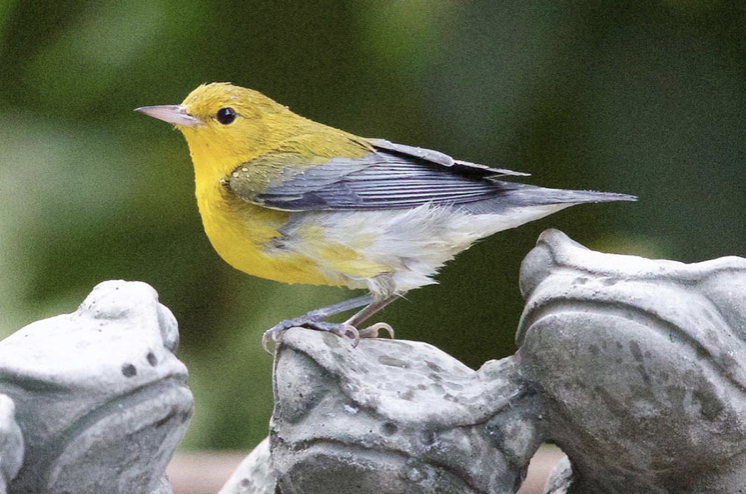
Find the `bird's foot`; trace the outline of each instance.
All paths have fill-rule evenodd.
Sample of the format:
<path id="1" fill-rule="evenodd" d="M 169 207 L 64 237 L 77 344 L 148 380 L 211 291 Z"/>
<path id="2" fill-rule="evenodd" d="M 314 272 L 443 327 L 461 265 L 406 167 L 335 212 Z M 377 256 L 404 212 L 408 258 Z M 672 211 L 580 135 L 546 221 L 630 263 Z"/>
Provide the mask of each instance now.
<path id="1" fill-rule="evenodd" d="M 336 323 L 324 321 L 321 317 L 312 311 L 307 314 L 293 319 L 285 320 L 264 332 L 262 339 L 262 347 L 269 354 L 274 354 L 269 349 L 269 341 L 277 343 L 281 338 L 284 332 L 293 327 L 301 327 L 319 331 L 323 331 L 331 333 L 343 338 L 352 340 L 353 347 L 357 346 L 361 338 L 377 338 L 381 329 L 385 329 L 393 340 L 394 336 L 394 330 L 389 324 L 380 322 L 373 325 L 360 331 L 354 326 L 348 323 Z"/>
<path id="2" fill-rule="evenodd" d="M 379 331 L 383 329 L 388 333 L 391 339 L 395 339 L 395 333 L 393 327 L 387 323 L 383 322 L 379 322 L 370 326 L 359 332 L 359 338 L 379 338 Z"/>

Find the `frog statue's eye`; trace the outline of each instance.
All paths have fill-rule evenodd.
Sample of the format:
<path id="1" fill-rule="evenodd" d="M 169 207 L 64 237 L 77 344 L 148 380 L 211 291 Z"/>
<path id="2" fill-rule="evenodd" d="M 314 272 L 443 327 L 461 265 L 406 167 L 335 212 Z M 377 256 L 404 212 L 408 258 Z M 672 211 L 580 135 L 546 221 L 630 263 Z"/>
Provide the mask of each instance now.
<path id="1" fill-rule="evenodd" d="M 233 122 L 236 117 L 236 113 L 234 109 L 229 107 L 225 107 L 218 110 L 216 115 L 217 121 L 224 125 L 227 125 Z"/>

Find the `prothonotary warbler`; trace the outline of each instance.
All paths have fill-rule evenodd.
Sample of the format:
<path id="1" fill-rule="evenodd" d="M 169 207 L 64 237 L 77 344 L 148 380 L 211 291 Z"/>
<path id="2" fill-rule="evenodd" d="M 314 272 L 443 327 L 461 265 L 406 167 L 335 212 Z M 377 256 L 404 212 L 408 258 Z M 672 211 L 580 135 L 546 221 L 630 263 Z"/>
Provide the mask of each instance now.
<path id="1" fill-rule="evenodd" d="M 380 328 L 392 329 L 382 322 L 360 331 L 356 327 L 405 292 L 435 282 L 433 277 L 444 264 L 479 239 L 540 218 L 576 204 L 636 200 L 634 196 L 612 193 L 551 189 L 503 180 L 527 174 L 456 160 L 441 152 L 370 138 L 363 138 L 304 118 L 260 93 L 223 82 L 199 86 L 179 105 L 140 107 L 137 111 L 172 124 L 186 137 L 194 166 L 197 202 L 206 233 L 218 254 L 233 267 L 248 274 L 286 283 L 345 286 L 354 289 L 368 289 L 368 294 L 282 322 L 264 333 L 263 346 L 292 326 L 302 326 L 353 338 L 376 336 Z M 328 316 L 363 307 L 344 323 L 326 322 Z"/>

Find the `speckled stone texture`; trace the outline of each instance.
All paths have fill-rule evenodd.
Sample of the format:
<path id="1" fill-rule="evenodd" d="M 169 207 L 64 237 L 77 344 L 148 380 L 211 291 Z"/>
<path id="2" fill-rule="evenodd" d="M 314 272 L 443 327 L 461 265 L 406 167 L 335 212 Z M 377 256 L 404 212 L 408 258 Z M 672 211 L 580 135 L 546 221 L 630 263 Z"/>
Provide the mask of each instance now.
<path id="1" fill-rule="evenodd" d="M 271 462 L 269 443 L 269 438 L 264 438 L 241 463 L 230 478 L 222 488 L 218 494 L 253 494 L 274 493 L 276 485 L 276 477 Z"/>
<path id="2" fill-rule="evenodd" d="M 157 293 L 145 283 L 110 281 L 98 285 L 75 312 L 33 323 L 0 342 L 0 391 L 15 404 L 15 420 L 22 430 L 25 452 L 21 468 L 16 475 L 9 475 L 9 494 L 169 494 L 171 489 L 164 477 L 165 467 L 186 430 L 192 407 L 192 397 L 186 385 L 187 369 L 174 355 L 178 342 L 177 324 L 169 310 L 158 302 Z M 6 470 L 6 455 L 2 453 L 3 473 L 12 472 L 12 468 Z"/>
<path id="3" fill-rule="evenodd" d="M 546 231 L 524 261 L 521 273 L 521 286 L 527 304 L 518 329 L 519 356 L 524 374 L 539 390 L 548 423 L 549 436 L 569 457 L 571 467 L 560 465 L 547 492 L 580 494 L 601 493 L 741 493 L 746 487 L 746 259 L 731 257 L 690 264 L 592 252 L 557 231 Z"/>
<path id="4" fill-rule="evenodd" d="M 16 475 L 21 466 L 24 454 L 22 433 L 15 419 L 15 406 L 12 400 L 8 396 L 0 394 L 0 494 L 6 494 L 9 481 Z"/>
<path id="5" fill-rule="evenodd" d="M 447 493 L 512 492 L 520 484 L 529 460 L 541 442 L 533 397 L 523 384 L 512 359 L 490 362 L 478 371 L 473 371 L 443 352 L 425 343 L 396 340 L 363 340 L 357 348 L 332 334 L 293 329 L 285 334 L 275 362 L 275 409 L 271 423 L 270 443 L 279 491 L 285 494 L 328 493 L 331 484 L 340 492 L 413 493 Z"/>
<path id="6" fill-rule="evenodd" d="M 542 420 L 536 416 L 535 396 L 525 385 L 512 358 L 489 362 L 476 372 L 441 351 L 425 343 L 386 339 L 362 340 L 357 348 L 334 335 L 292 328 L 284 336 L 275 361 L 275 406 L 268 448 L 259 446 L 238 469 L 220 494 L 321 493 L 374 492 L 378 494 L 411 493 L 513 493 L 522 482 L 528 462 L 542 441 Z"/>
<path id="7" fill-rule="evenodd" d="M 548 230 L 522 263 L 520 285 L 527 304 L 517 330 L 518 351 L 514 357 L 488 362 L 475 372 L 425 343 L 364 339 L 356 350 L 337 336 L 293 328 L 285 334 L 275 359 L 275 406 L 268 447 L 258 448 L 239 469 L 221 494 L 372 493 L 512 493 L 519 487 L 526 464 L 542 441 L 554 441 L 568 455 L 556 468 L 545 489 L 545 494 L 733 494 L 746 492 L 746 259 L 731 257 L 694 264 L 599 253 L 586 249 L 560 232 Z"/>

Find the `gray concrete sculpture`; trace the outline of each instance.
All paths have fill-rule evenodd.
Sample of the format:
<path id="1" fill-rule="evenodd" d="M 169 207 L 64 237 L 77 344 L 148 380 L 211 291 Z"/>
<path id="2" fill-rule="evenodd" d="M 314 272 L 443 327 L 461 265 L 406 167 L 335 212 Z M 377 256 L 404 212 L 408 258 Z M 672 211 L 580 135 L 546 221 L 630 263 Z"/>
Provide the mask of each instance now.
<path id="1" fill-rule="evenodd" d="M 545 232 L 524 261 L 521 276 L 521 289 L 527 301 L 517 335 L 522 372 L 536 386 L 549 427 L 549 438 L 558 444 L 569 457 L 571 468 L 561 464 L 553 479 L 553 493 L 734 493 L 746 491 L 746 259 L 729 257 L 693 264 L 596 253 L 576 244 L 558 231 Z"/>
<path id="2" fill-rule="evenodd" d="M 528 461 L 542 442 L 555 442 L 568 454 L 546 486 L 546 494 L 637 493 L 741 493 L 746 485 L 746 368 L 746 259 L 725 258 L 692 265 L 592 252 L 556 231 L 547 231 L 522 263 L 521 288 L 527 304 L 517 334 L 519 349 L 515 356 L 488 362 L 475 372 L 444 353 L 424 343 L 386 340 L 363 340 L 357 349 L 335 336 L 297 329 L 286 332 L 275 359 L 275 406 L 268 443 L 251 454 L 222 490 L 220 494 L 323 493 L 513 493 L 522 481 Z"/>
<path id="3" fill-rule="evenodd" d="M 174 355 L 178 342 L 177 324 L 171 312 L 159 303 L 156 292 L 145 283 L 110 281 L 98 285 L 75 312 L 33 323 L 0 342 L 0 466 L 10 494 L 171 494 L 164 472 L 173 452 L 185 432 L 192 409 L 192 396 L 185 384 L 187 369 Z"/>
<path id="4" fill-rule="evenodd" d="M 475 372 L 436 348 L 425 343 L 396 340 L 362 340 L 357 348 L 334 335 L 292 328 L 285 334 L 275 362 L 275 405 L 270 435 L 272 469 L 256 467 L 267 464 L 268 451 L 261 449 L 251 455 L 221 492 L 226 494 L 275 493 L 275 481 L 281 493 L 375 492 L 379 494 L 449 492 L 469 493 L 512 492 L 522 481 L 527 464 L 544 437 L 535 395 L 522 379 L 515 360 L 491 361 Z M 270 483 L 263 474 L 269 472 Z"/>

